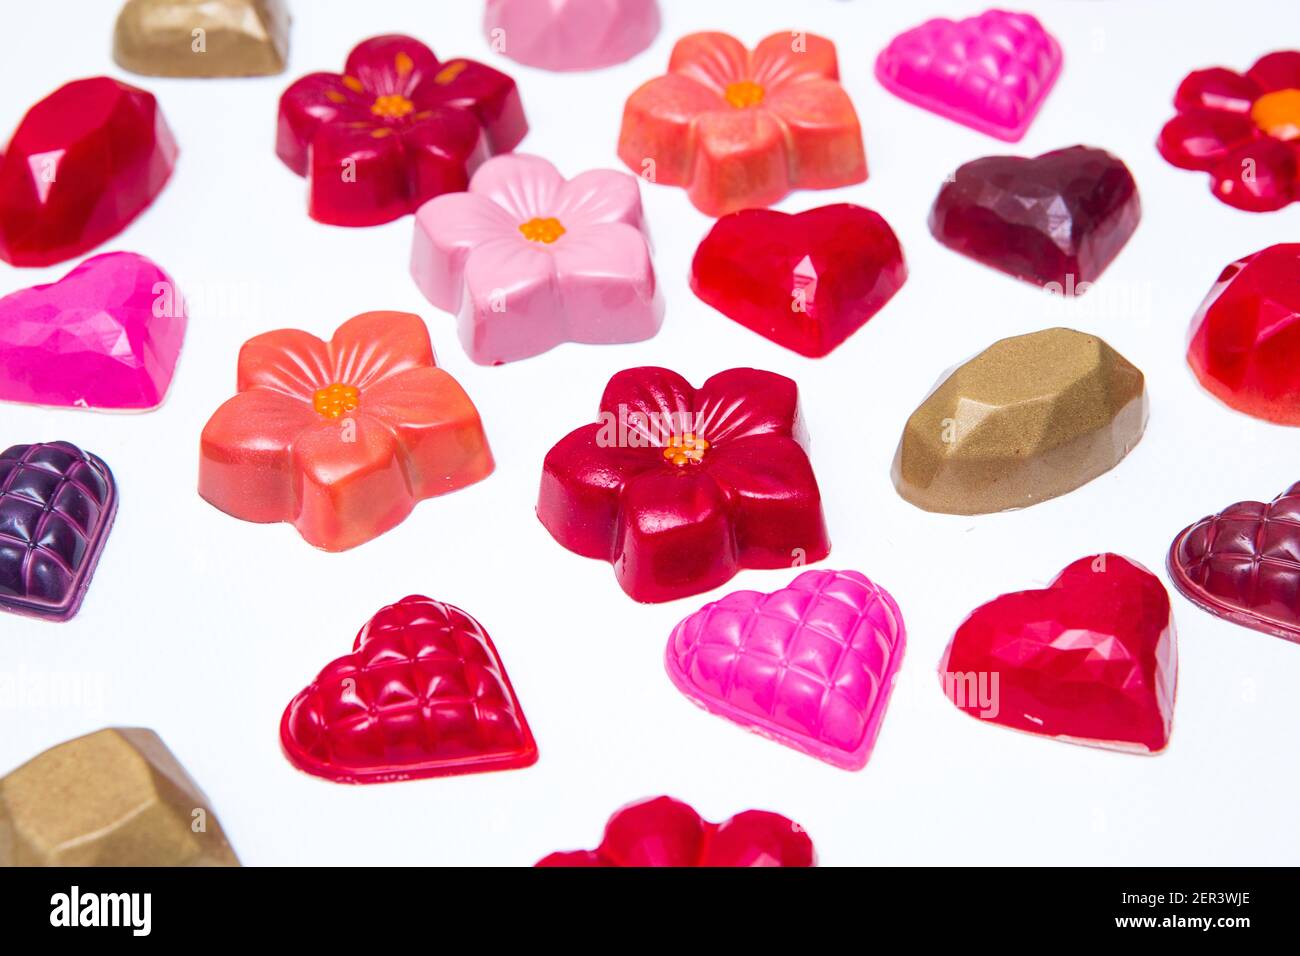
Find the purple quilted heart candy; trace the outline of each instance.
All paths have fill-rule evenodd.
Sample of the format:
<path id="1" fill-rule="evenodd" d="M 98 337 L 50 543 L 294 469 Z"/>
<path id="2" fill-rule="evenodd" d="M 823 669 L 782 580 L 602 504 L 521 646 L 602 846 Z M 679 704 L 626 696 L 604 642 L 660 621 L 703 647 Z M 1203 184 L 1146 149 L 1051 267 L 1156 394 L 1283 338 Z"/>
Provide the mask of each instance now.
<path id="1" fill-rule="evenodd" d="M 769 594 L 750 591 L 735 592 L 684 619 L 675 629 L 666 648 L 666 665 L 670 679 L 683 694 L 710 712 L 843 769 L 858 770 L 868 762 L 907 643 L 901 612 L 890 595 L 858 572 L 819 570 L 803 573 L 786 588 Z"/>
<path id="2" fill-rule="evenodd" d="M 117 502 L 116 486 L 111 471 L 104 461 L 64 441 L 12 446 L 0 454 L 0 609 L 66 622 L 77 613 L 115 517 Z"/>

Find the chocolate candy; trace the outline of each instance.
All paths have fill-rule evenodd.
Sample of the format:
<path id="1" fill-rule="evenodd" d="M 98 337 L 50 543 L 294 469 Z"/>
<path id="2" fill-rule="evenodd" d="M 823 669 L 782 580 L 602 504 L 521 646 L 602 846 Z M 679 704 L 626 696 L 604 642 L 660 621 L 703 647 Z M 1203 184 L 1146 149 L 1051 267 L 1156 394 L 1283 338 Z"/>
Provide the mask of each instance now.
<path id="1" fill-rule="evenodd" d="M 240 865 L 208 800 L 154 731 L 137 728 L 108 728 L 62 743 L 40 754 L 0 780 L 0 866 L 100 866 L 117 867 L 234 866 Z"/>
<path id="2" fill-rule="evenodd" d="M 273 75 L 284 71 L 288 56 L 289 12 L 283 0 L 128 0 L 117 18 L 113 44 L 114 60 L 123 68 L 137 74 L 173 77 L 233 77 Z"/>
<path id="3" fill-rule="evenodd" d="M 487 0 L 484 17 L 484 30 L 493 49 L 520 63 L 539 68 L 558 71 L 592 70 L 624 62 L 648 47 L 660 30 L 660 14 L 657 0 L 549 0 L 545 4 L 532 0 Z"/>
<path id="4" fill-rule="evenodd" d="M 900 495 L 924 510 L 960 514 L 979 514 L 1029 506 L 1071 491 L 1114 467 L 1139 442 L 1149 414 L 1142 373 L 1099 338 L 1069 329 L 1056 328 L 1001 340 L 948 374 L 907 421 L 893 464 L 892 477 Z"/>

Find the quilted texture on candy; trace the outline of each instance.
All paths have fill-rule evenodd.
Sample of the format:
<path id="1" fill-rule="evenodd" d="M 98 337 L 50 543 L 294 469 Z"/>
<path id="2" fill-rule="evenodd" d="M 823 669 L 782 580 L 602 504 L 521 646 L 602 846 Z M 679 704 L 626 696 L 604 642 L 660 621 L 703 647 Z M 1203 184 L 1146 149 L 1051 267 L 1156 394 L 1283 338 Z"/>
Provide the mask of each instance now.
<path id="1" fill-rule="evenodd" d="M 932 19 L 896 37 L 876 58 L 875 75 L 888 90 L 908 102 L 992 136 L 1013 142 L 1022 138 L 1057 79 L 1063 62 L 1060 44 L 1029 14 L 992 10 L 958 22 L 943 18 Z"/>
<path id="2" fill-rule="evenodd" d="M 660 14 L 657 0 L 487 0 L 484 17 L 484 30 L 493 49 L 520 63 L 548 70 L 561 71 L 593 70 L 623 62 L 648 47 L 660 30 Z"/>
<path id="3" fill-rule="evenodd" d="M 358 634 L 351 653 L 332 662 L 286 707 L 279 730 L 285 755 L 298 769 L 342 783 L 374 783 L 523 767 L 536 762 L 538 749 L 494 644 L 478 622 L 459 608 L 420 596 L 410 596 L 377 612 Z"/>
<path id="4" fill-rule="evenodd" d="M 707 710 L 842 769 L 857 770 L 865 766 L 875 742 L 907 641 L 901 613 L 890 594 L 856 571 L 816 570 L 799 575 L 790 586 L 769 594 L 742 590 L 710 604 L 676 625 L 664 656 L 670 679 L 683 694 Z"/>
<path id="5" fill-rule="evenodd" d="M 64 441 L 12 446 L 0 454 L 0 609 L 55 620 L 67 621 L 78 612 L 117 512 L 117 490 L 111 471 L 102 460 Z"/>
<path id="6" fill-rule="evenodd" d="M 1296 483 L 1268 504 L 1257 501 L 1241 501 L 1190 525 L 1175 538 L 1168 555 L 1168 566 L 1173 583 L 1184 595 L 1205 610 L 1238 624 L 1300 643 L 1300 483 Z"/>
<path id="7" fill-rule="evenodd" d="M 563 851 L 550 854 L 535 865 L 541 867 L 814 867 L 815 853 L 811 840 L 801 826 L 778 814 L 754 810 L 744 811 L 717 825 L 701 818 L 690 806 L 673 798 L 662 796 L 626 806 L 614 814 L 608 822 L 601 844 L 595 850 Z"/>

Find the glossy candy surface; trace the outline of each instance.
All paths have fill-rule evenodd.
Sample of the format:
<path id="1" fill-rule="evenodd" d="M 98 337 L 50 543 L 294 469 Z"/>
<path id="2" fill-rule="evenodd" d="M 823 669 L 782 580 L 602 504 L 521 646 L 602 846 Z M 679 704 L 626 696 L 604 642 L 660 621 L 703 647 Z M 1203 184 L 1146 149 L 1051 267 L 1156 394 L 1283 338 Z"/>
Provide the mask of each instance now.
<path id="1" fill-rule="evenodd" d="M 601 843 L 595 850 L 554 852 L 535 864 L 539 867 L 807 867 L 815 865 L 815 852 L 810 839 L 799 825 L 780 815 L 754 809 L 737 814 L 719 825 L 703 820 L 688 804 L 663 796 L 626 806 L 610 818 Z"/>
<path id="2" fill-rule="evenodd" d="M 943 18 L 932 19 L 896 37 L 876 58 L 875 75 L 888 90 L 908 102 L 997 138 L 1014 142 L 1022 138 L 1055 83 L 1061 69 L 1062 57 L 1060 45 L 1032 15 L 992 10 L 957 22 Z"/>
<path id="3" fill-rule="evenodd" d="M 643 84 L 626 101 L 618 148 L 619 157 L 636 173 L 660 184 L 684 186 L 693 205 L 712 217 L 745 208 L 770 205 L 795 189 L 833 188 L 863 181 L 868 176 L 859 122 L 849 97 L 840 84 L 834 43 L 815 34 L 782 32 L 763 39 L 752 52 L 730 35 L 710 32 L 685 35 L 674 47 L 667 74 Z"/>
<path id="4" fill-rule="evenodd" d="M 495 647 L 480 623 L 458 608 L 420 596 L 410 596 L 377 612 L 357 635 L 352 653 L 333 661 L 287 705 L 279 734 L 285 754 L 298 769 L 342 783 L 374 783 L 523 767 L 537 762 L 537 747 Z"/>
<path id="5" fill-rule="evenodd" d="M 665 310 L 655 275 L 636 177 L 613 170 L 588 170 L 567 181 L 547 160 L 525 154 L 491 158 L 474 175 L 467 192 L 442 195 L 431 200 L 418 210 L 410 269 L 418 287 L 435 306 L 457 315 L 461 341 L 470 357 L 479 364 L 492 365 L 534 356 L 566 341 L 606 344 L 645 340 L 658 332 Z"/>
<path id="6" fill-rule="evenodd" d="M 277 154 L 293 171 L 308 178 L 310 217 L 322 222 L 348 226 L 376 225 L 407 215 L 433 196 L 465 189 L 472 173 L 489 155 L 514 149 L 528 129 L 517 88 L 510 77 L 478 62 L 461 58 L 440 62 L 426 45 L 408 36 L 388 35 L 367 39 L 351 51 L 342 74 L 318 72 L 300 78 L 280 97 Z"/>
<path id="7" fill-rule="evenodd" d="M 817 357 L 828 354 L 880 310 L 903 284 L 908 273 L 897 238 L 882 216 L 862 207 L 845 203 L 817 208 L 794 214 L 762 209 L 743 210 L 720 218 L 696 250 L 692 266 L 691 287 L 698 297 L 740 324 L 781 345 L 806 356 Z"/>
<path id="8" fill-rule="evenodd" d="M 1268 504 L 1257 501 L 1238 502 L 1187 527 L 1175 538 L 1168 555 L 1168 567 L 1173 583 L 1185 596 L 1204 609 L 1232 622 L 1300 643 L 1300 483 L 1296 483 Z"/>
<path id="9" fill-rule="evenodd" d="M 700 706 L 756 732 L 843 769 L 856 770 L 865 766 L 878 733 L 907 641 L 902 616 L 891 595 L 857 572 L 820 570 L 802 573 L 790 586 L 769 594 L 741 590 L 705 607 L 676 625 L 664 655 L 668 674 L 677 689 Z"/>
<path id="10" fill-rule="evenodd" d="M 118 495 L 113 475 L 103 460 L 63 441 L 11 446 L 0 454 L 0 610 L 60 621 L 71 619 L 80 607 L 116 515 Z"/>
<path id="11" fill-rule="evenodd" d="M 965 163 L 941 189 L 930 213 L 929 226 L 936 239 L 953 250 L 1006 273 L 1066 295 L 1082 294 L 1103 272 L 1131 237 L 1140 219 L 1140 201 L 1133 176 L 1121 160 L 1103 150 L 1076 145 L 1034 157 L 991 156 Z"/>
<path id="12" fill-rule="evenodd" d="M 278 74 L 284 70 L 287 62 L 290 18 L 284 0 L 127 0 L 116 22 L 113 45 L 114 60 L 123 68 L 137 74 L 173 77 L 239 77 Z"/>
<path id="13" fill-rule="evenodd" d="M 0 299 L 0 401 L 111 410 L 144 410 L 160 406 L 170 384 L 184 339 L 186 320 L 183 300 L 173 280 L 152 261 L 132 253 L 109 253 L 87 259 L 57 282 L 20 290 Z"/>
<path id="14" fill-rule="evenodd" d="M 1246 414 L 1285 425 L 1300 425 L 1300 272 L 1300 242 L 1274 245 L 1227 265 L 1193 317 L 1187 359 L 1202 386 L 1226 404 Z"/>
<path id="15" fill-rule="evenodd" d="M 661 28 L 658 0 L 548 0 L 542 4 L 534 0 L 487 0 L 484 18 L 484 30 L 493 49 L 520 63 L 548 70 L 563 71 L 593 70 L 626 61 L 649 46 Z"/>
<path id="16" fill-rule="evenodd" d="M 945 692 L 957 707 L 973 716 L 1019 730 L 1088 745 L 1153 754 L 1165 748 L 1172 725 L 1177 673 L 1176 639 L 1169 598 L 1158 578 L 1139 564 L 1114 553 L 1084 557 L 1070 564 L 1044 589 L 1005 594 L 975 610 L 959 627 L 944 655 L 938 672 Z"/>
<path id="17" fill-rule="evenodd" d="M 81 255 L 118 234 L 153 201 L 170 177 L 177 154 L 177 146 L 152 94 L 104 76 L 69 82 L 32 107 L 23 118 L 0 159 L 0 259 L 16 266 L 47 266 Z"/>
<path id="18" fill-rule="evenodd" d="M 204 427 L 200 441 L 199 493 L 218 509 L 249 522 L 291 522 L 310 544 L 332 552 L 362 544 L 400 523 L 420 500 L 453 491 L 486 477 L 494 467 L 477 409 L 458 383 L 437 365 L 423 320 L 407 312 L 367 312 L 346 321 L 327 343 L 308 333 L 290 329 L 267 332 L 247 341 L 239 352 L 237 394 L 219 407 Z"/>
<path id="19" fill-rule="evenodd" d="M 577 428 L 546 453 L 537 510 L 539 519 L 561 545 L 581 555 L 610 562 L 623 589 L 638 602 L 661 602 L 702 592 L 727 582 L 740 568 L 780 568 L 821 560 L 831 548 L 822 513 L 820 492 L 804 447 L 807 440 L 799 414 L 797 386 L 792 380 L 770 372 L 741 368 L 719 372 L 696 389 L 677 373 L 662 368 L 644 367 L 620 371 L 609 381 L 602 398 L 597 422 Z"/>

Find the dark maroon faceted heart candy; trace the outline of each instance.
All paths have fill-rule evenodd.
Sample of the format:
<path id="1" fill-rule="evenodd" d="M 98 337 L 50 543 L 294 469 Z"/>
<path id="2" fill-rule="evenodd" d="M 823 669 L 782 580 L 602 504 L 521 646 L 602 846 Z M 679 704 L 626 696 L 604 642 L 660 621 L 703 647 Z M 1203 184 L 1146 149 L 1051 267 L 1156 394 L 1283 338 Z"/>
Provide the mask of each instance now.
<path id="1" fill-rule="evenodd" d="M 1123 161 L 1103 150 L 1077 145 L 1035 157 L 989 156 L 962 165 L 940 191 L 930 214 L 930 231 L 940 242 L 954 250 L 1011 275 L 1068 295 L 1081 294 L 1106 268 L 1130 238 L 1140 219 L 1140 202 L 1135 181 Z"/>
<path id="2" fill-rule="evenodd" d="M 117 505 L 117 491 L 111 471 L 102 460 L 65 441 L 12 446 L 0 454 L 0 609 L 64 622 L 77 613 L 114 518 Z"/>

